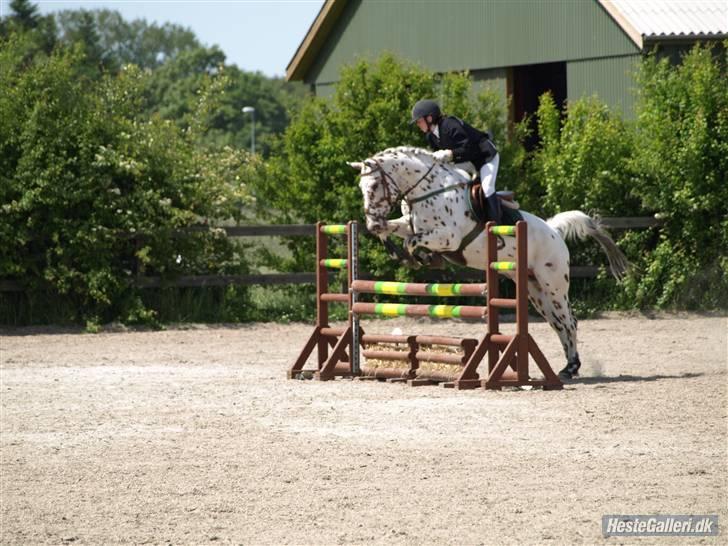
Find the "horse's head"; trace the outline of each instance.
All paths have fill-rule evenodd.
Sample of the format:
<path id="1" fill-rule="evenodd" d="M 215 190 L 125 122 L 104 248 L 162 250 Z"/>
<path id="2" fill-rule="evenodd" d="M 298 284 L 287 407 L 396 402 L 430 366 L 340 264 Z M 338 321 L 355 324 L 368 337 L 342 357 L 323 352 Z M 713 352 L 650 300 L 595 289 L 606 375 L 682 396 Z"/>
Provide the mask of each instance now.
<path id="1" fill-rule="evenodd" d="M 360 187 L 363 197 L 367 229 L 371 232 L 377 234 L 386 229 L 389 215 L 393 208 L 412 189 L 412 179 L 416 180 L 418 173 L 422 172 L 423 160 L 417 154 L 426 154 L 431 157 L 426 151 L 407 147 L 387 149 L 361 162 L 353 162 L 348 164 L 360 172 Z"/>
<path id="2" fill-rule="evenodd" d="M 353 162 L 348 165 L 360 171 L 360 180 L 359 185 L 363 196 L 367 230 L 373 233 L 377 234 L 386 228 L 388 217 L 397 200 L 400 192 L 395 182 L 387 171 L 384 163 L 373 157 L 360 162 Z"/>

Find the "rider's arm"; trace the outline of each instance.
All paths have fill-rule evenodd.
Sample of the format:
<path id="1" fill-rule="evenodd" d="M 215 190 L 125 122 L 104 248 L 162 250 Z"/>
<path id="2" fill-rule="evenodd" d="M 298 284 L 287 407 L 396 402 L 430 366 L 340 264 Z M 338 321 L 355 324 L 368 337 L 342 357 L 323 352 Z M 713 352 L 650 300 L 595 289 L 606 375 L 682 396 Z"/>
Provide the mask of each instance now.
<path id="1" fill-rule="evenodd" d="M 463 126 L 456 120 L 452 118 L 446 118 L 441 125 L 441 130 L 447 134 L 447 139 L 451 147 L 453 154 L 453 161 L 456 163 L 472 160 L 472 147 L 469 142 L 468 136 Z"/>

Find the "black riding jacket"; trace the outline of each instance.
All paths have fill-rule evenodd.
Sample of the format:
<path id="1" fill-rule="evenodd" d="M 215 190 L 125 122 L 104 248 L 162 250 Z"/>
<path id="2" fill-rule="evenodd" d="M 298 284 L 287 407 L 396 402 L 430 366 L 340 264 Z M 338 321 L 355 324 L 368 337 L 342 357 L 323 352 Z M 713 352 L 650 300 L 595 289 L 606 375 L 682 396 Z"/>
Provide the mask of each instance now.
<path id="1" fill-rule="evenodd" d="M 425 135 L 429 144 L 434 150 L 450 149 L 453 153 L 453 161 L 457 163 L 469 161 L 479 170 L 483 165 L 491 160 L 498 151 L 492 141 L 489 133 L 478 130 L 454 116 L 443 116 L 437 122 L 440 138 L 436 137 L 431 131 Z"/>

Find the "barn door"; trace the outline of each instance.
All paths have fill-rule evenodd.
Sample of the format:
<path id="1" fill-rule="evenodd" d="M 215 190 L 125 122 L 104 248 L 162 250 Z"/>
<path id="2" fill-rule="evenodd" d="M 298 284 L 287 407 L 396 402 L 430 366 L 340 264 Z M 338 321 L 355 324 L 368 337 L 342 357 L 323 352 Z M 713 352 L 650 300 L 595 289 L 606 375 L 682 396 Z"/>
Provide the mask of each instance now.
<path id="1" fill-rule="evenodd" d="M 538 107 L 539 97 L 547 91 L 551 91 L 557 107 L 561 112 L 567 97 L 566 62 L 557 62 L 513 67 L 509 79 L 509 92 L 513 98 L 511 114 L 513 122 L 521 122 L 527 114 L 534 114 Z M 531 125 L 532 133 L 526 142 L 526 147 L 530 150 L 537 146 L 539 140 L 537 124 L 533 119 Z"/>

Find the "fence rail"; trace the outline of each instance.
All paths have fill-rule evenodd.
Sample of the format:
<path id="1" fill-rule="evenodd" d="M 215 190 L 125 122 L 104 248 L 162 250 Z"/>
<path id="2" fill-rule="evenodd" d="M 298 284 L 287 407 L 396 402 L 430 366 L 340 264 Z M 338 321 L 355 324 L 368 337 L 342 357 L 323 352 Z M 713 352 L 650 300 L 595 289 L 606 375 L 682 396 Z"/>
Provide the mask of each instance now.
<path id="1" fill-rule="evenodd" d="M 299 273 L 283 273 L 236 275 L 204 275 L 182 276 L 169 281 L 157 277 L 143 276 L 135 277 L 132 283 L 137 288 L 181 287 L 214 287 L 234 285 L 269 285 L 292 284 L 315 284 L 315 272 L 301 272 Z M 212 230 L 222 230 L 230 237 L 287 236 L 315 236 L 315 224 L 282 224 L 280 225 L 259 225 L 224 227 L 194 226 L 181 231 L 183 233 L 208 232 Z M 655 227 L 661 224 L 663 220 L 653 217 L 606 217 L 601 219 L 602 224 L 609 229 L 642 229 Z M 589 265 L 570 267 L 571 278 L 594 278 L 598 273 L 600 267 Z M 0 279 L 0 292 L 21 292 L 26 290 L 26 286 L 20 281 Z M 461 280 L 466 282 L 472 277 L 473 281 L 482 278 L 482 274 L 468 271 L 463 273 Z"/>

